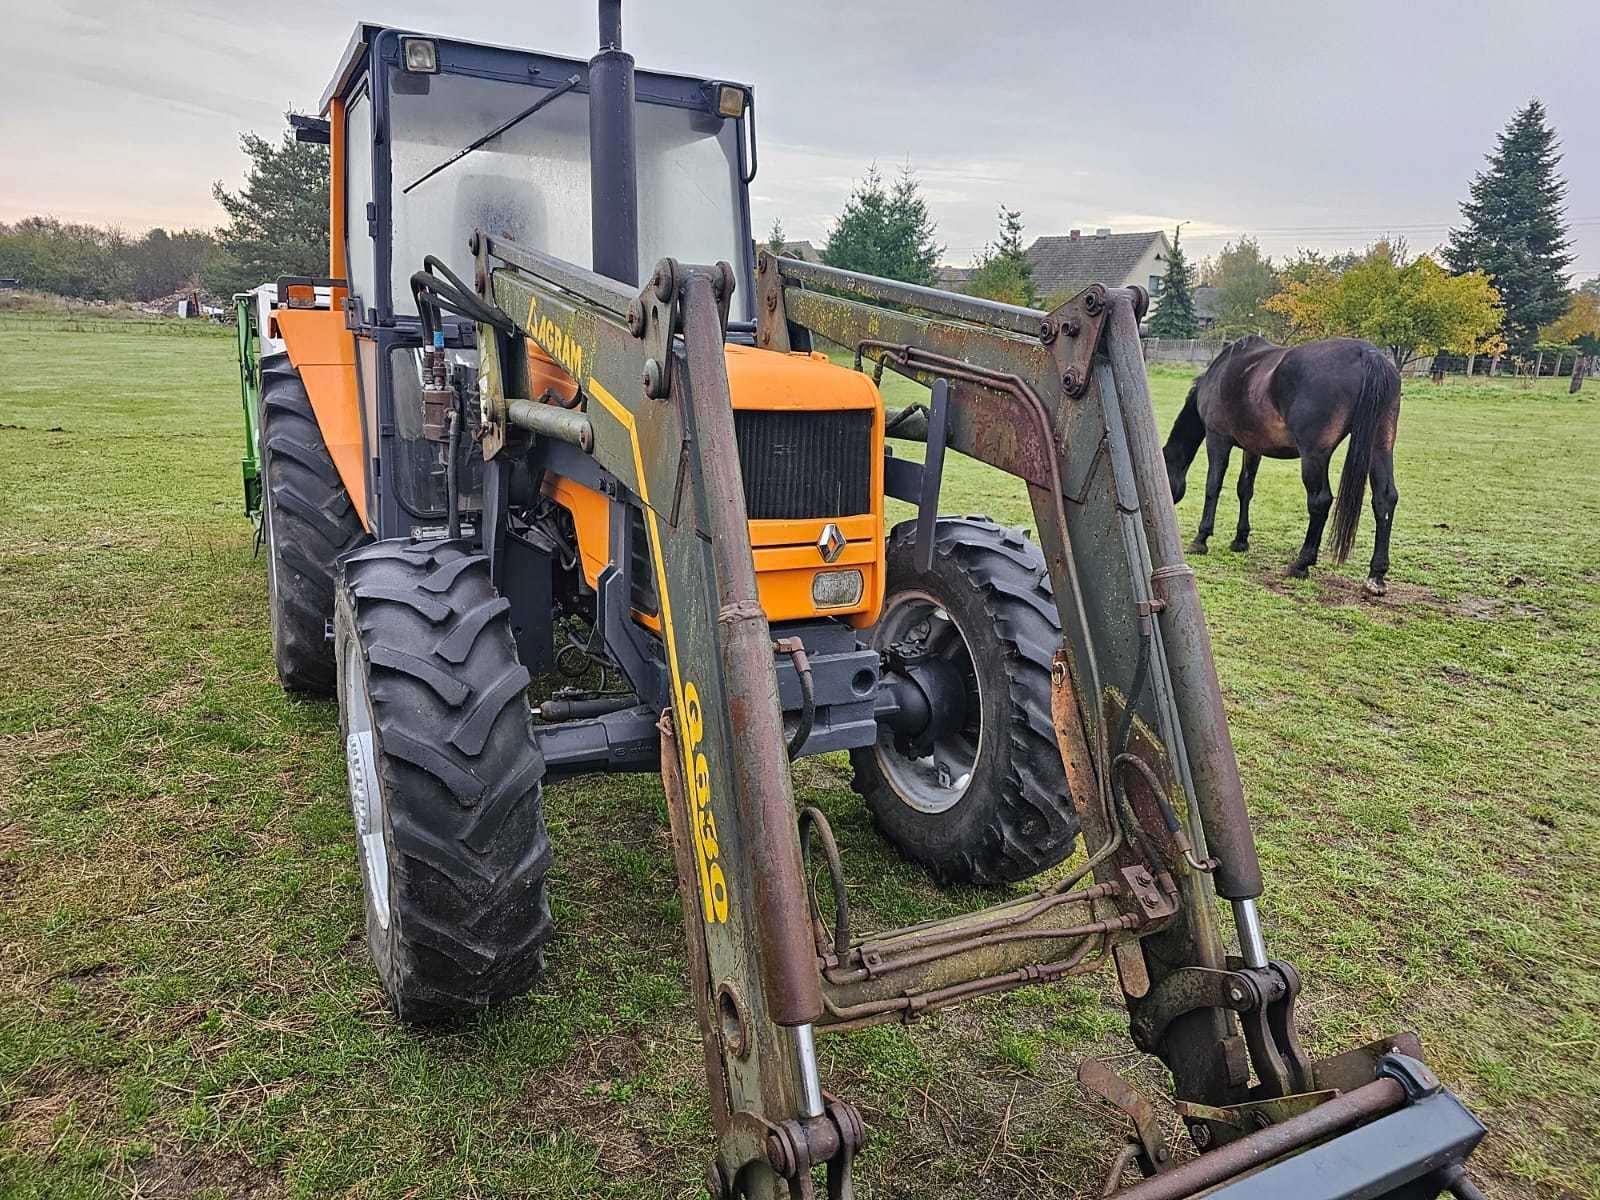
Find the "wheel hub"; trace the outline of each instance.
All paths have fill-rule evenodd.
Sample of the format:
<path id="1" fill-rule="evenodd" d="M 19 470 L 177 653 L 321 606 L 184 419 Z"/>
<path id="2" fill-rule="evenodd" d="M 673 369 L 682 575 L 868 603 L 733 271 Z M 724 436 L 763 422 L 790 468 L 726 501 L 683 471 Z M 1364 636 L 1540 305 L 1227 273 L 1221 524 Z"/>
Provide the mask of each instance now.
<path id="1" fill-rule="evenodd" d="M 928 699 L 928 725 L 912 738 L 886 731 L 879 739 L 877 754 L 881 768 L 901 801 L 918 812 L 934 815 L 950 810 L 963 798 L 970 786 L 978 757 L 981 735 L 981 708 L 978 676 L 967 639 L 947 610 L 925 593 L 902 594 L 879 622 L 877 637 L 891 663 L 898 663 Z"/>
<path id="2" fill-rule="evenodd" d="M 387 930 L 390 920 L 389 889 L 389 871 L 382 792 L 377 771 L 371 707 L 364 681 L 359 648 L 352 639 L 345 647 L 344 697 L 347 726 L 346 752 L 348 787 L 352 812 L 364 863 L 369 898 L 380 925 Z"/>

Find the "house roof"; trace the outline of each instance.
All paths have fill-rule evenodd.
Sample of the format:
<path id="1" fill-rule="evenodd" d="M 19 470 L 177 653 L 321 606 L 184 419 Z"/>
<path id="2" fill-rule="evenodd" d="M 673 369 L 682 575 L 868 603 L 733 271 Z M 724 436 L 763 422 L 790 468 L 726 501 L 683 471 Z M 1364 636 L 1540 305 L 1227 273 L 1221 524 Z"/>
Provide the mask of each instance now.
<path id="1" fill-rule="evenodd" d="M 941 289 L 952 291 L 960 291 L 971 282 L 975 269 L 971 267 L 939 266 L 936 270 L 936 286 Z"/>
<path id="2" fill-rule="evenodd" d="M 783 243 L 782 254 L 803 260 L 812 263 L 818 263 L 822 261 L 820 253 L 809 240 L 788 240 Z"/>
<path id="3" fill-rule="evenodd" d="M 1194 312 L 1197 318 L 1205 320 L 1215 320 L 1219 317 L 1217 288 L 1207 285 L 1202 285 L 1193 289 L 1192 296 Z"/>
<path id="4" fill-rule="evenodd" d="M 1025 252 L 1031 267 L 1036 288 L 1041 296 L 1073 294 L 1096 282 L 1112 287 L 1122 286 L 1131 272 L 1154 243 L 1165 239 L 1161 231 L 1113 234 L 1054 235 L 1038 237 Z"/>

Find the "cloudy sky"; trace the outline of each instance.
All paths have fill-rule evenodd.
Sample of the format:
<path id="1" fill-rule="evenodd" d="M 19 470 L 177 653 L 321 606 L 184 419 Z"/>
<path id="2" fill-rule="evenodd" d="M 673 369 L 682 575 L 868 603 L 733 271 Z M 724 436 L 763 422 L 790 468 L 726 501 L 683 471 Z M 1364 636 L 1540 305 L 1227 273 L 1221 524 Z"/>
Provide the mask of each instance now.
<path id="1" fill-rule="evenodd" d="M 993 234 L 997 204 L 1021 208 L 1029 235 L 1106 226 L 1126 232 L 1185 222 L 1183 239 L 1201 257 L 1246 231 L 1277 256 L 1303 246 L 1334 251 L 1397 232 L 1419 251 L 1439 244 L 1498 129 L 1531 95 L 1542 98 L 1563 141 L 1577 277 L 1600 275 L 1600 4 L 1592 0 L 1527 3 L 1156 4 L 865 0 L 788 3 L 629 0 L 624 39 L 642 65 L 747 80 L 757 88 L 762 170 L 751 189 L 758 230 L 780 217 L 789 236 L 822 240 L 852 183 L 873 160 L 891 171 L 908 162 L 920 177 L 950 263 L 966 263 Z M 0 221 L 37 213 L 140 229 L 219 223 L 209 183 L 236 184 L 243 171 L 239 130 L 277 131 L 284 109 L 314 107 L 357 18 L 587 57 L 596 40 L 591 0 L 488 0 L 455 6 L 394 0 L 278 0 L 263 6 L 206 0 L 0 0 Z"/>

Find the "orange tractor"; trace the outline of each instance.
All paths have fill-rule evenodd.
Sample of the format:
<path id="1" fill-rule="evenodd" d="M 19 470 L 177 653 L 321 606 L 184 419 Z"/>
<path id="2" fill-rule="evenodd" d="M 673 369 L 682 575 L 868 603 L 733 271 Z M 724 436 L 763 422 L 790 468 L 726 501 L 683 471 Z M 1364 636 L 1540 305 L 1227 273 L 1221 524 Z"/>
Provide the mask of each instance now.
<path id="1" fill-rule="evenodd" d="M 1138 342 L 1144 293 L 1091 288 L 1047 313 L 753 253 L 747 189 L 756 167 L 753 91 L 737 82 L 638 70 L 621 47 L 617 0 L 601 2 L 601 51 L 588 63 L 365 25 L 357 29 L 315 119 L 297 119 L 300 136 L 331 146 L 331 262 L 326 279 L 287 278 L 243 326 L 245 388 L 259 384 L 259 462 L 275 659 L 286 687 L 338 696 L 373 960 L 395 1012 L 416 1023 L 452 1019 L 528 988 L 551 934 L 542 783 L 585 771 L 662 772 L 717 1139 L 706 1182 L 714 1196 L 808 1196 L 823 1169 L 831 1196 L 846 1196 L 865 1128 L 849 1101 L 823 1090 L 814 1039 L 1111 966 L 1126 995 L 1134 1044 L 1165 1062 L 1196 1154 L 1181 1163 L 1144 1098 L 1093 1062 L 1080 1078 L 1129 1113 L 1132 1136 L 1107 1186 L 1132 1162 L 1150 1177 L 1117 1193 L 1128 1198 L 1476 1196 L 1460 1167 L 1484 1130 L 1423 1066 L 1409 1034 L 1313 1063 L 1294 1038 L 1298 975 L 1268 954 L 1255 903 L 1263 887 L 1194 581 L 1179 548 Z M 938 879 L 1008 888 L 984 911 L 882 933 L 852 927 L 844 868 L 823 815 L 795 803 L 791 759 L 847 751 L 856 787 L 887 841 Z M 1037 537 L 980 518 L 939 515 L 943 464 L 955 451 L 1025 481 Z M 876 382 L 887 369 L 928 386 L 927 403 L 886 412 Z M 916 517 L 885 531 L 886 497 L 912 503 Z M 1236 953 L 1217 922 L 1217 896 L 1230 903 Z M 827 342 L 854 361 L 841 366 L 814 349 Z M 922 442 L 920 462 L 889 444 Z"/>

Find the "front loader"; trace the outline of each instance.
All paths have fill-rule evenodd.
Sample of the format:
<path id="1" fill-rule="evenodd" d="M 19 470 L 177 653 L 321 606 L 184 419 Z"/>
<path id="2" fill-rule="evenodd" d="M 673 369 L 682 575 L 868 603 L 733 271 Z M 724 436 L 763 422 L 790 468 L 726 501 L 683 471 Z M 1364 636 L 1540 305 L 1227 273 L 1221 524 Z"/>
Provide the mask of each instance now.
<path id="1" fill-rule="evenodd" d="M 713 1197 L 810 1196 L 822 1171 L 829 1196 L 845 1197 L 867 1134 L 859 1112 L 820 1078 L 814 1039 L 919 1016 L 973 998 L 1110 968 L 1125 994 L 1134 1046 L 1164 1062 L 1195 1154 L 1167 1145 L 1151 1101 L 1092 1059 L 1079 1080 L 1126 1112 L 1132 1130 L 1104 1192 L 1124 1197 L 1476 1197 L 1462 1167 L 1485 1130 L 1429 1071 L 1409 1033 L 1313 1063 L 1295 1038 L 1296 970 L 1270 956 L 1256 906 L 1263 886 L 1195 583 L 1179 547 L 1138 340 L 1145 293 L 1093 286 L 1049 312 L 1020 308 L 752 252 L 747 187 L 756 170 L 753 92 L 741 83 L 634 70 L 614 0 L 600 4 L 601 51 L 587 63 L 368 26 L 358 27 L 316 119 L 297 118 L 300 136 L 331 145 L 330 275 L 281 280 L 259 331 L 284 347 L 259 359 L 260 471 L 275 661 L 288 688 L 338 696 L 373 958 L 387 998 L 404 1020 L 445 1022 L 527 989 L 551 934 L 543 781 L 593 771 L 661 772 L 717 1142 L 705 1178 Z M 882 933 L 854 927 L 847 872 L 824 815 L 795 798 L 790 762 L 841 750 L 880 833 L 938 880 L 999 888 L 991 908 Z M 938 512 L 944 465 L 956 453 L 1025 481 L 1037 534 Z M 928 387 L 927 403 L 886 411 L 876 384 L 888 370 Z M 886 497 L 911 503 L 916 517 L 885 531 Z M 921 461 L 893 454 L 892 441 L 922 443 Z M 1231 910 L 1235 949 L 1218 923 L 1219 896 Z"/>

